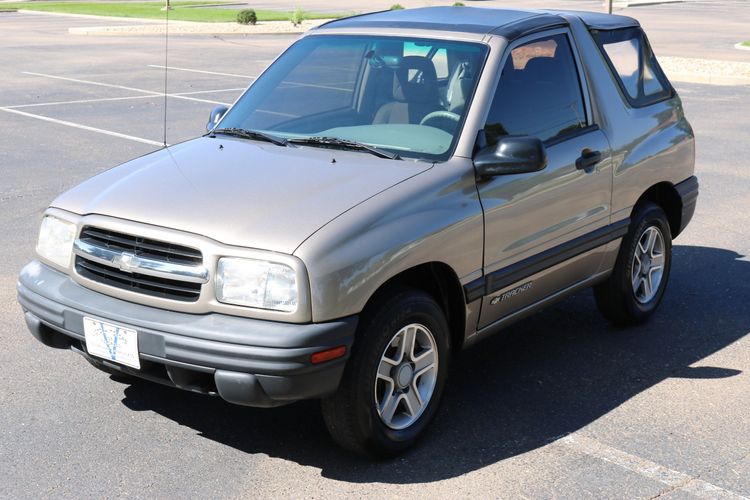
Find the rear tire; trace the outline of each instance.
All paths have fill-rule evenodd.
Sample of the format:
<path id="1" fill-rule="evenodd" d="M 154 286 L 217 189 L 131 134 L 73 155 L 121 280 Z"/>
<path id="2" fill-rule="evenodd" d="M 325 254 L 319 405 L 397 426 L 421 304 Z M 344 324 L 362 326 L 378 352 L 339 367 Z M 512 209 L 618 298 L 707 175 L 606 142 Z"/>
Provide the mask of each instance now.
<path id="1" fill-rule="evenodd" d="M 646 202 L 636 206 L 628 233 L 623 239 L 612 275 L 604 282 L 594 287 L 594 294 L 600 312 L 610 321 L 621 326 L 640 324 L 648 320 L 658 307 L 666 290 L 671 266 L 671 251 L 672 245 L 670 229 L 665 213 L 657 204 Z"/>
<path id="2" fill-rule="evenodd" d="M 450 339 L 448 325 L 442 310 L 432 297 L 420 291 L 406 288 L 376 302 L 363 313 L 353 348 L 337 392 L 322 401 L 322 412 L 329 431 L 335 441 L 344 448 L 359 453 L 377 457 L 394 457 L 414 445 L 436 413 L 446 381 L 450 351 Z"/>

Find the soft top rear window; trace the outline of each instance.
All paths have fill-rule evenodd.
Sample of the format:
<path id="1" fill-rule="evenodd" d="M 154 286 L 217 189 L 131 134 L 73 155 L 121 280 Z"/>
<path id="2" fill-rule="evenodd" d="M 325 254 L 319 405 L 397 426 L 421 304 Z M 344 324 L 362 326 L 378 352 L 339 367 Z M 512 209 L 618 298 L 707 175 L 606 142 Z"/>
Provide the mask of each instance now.
<path id="1" fill-rule="evenodd" d="M 672 97 L 673 89 L 660 67 L 641 28 L 625 28 L 613 30 L 592 30 L 591 34 L 597 43 L 628 103 L 633 107 L 642 107 Z"/>

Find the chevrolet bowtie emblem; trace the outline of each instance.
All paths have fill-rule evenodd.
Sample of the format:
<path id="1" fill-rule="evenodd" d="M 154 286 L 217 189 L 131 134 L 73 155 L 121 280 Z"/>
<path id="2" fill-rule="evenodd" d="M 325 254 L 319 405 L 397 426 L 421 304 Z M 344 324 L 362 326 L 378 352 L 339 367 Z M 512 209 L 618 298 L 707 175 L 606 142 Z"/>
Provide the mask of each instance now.
<path id="1" fill-rule="evenodd" d="M 125 252 L 116 256 L 112 259 L 112 263 L 122 271 L 131 273 L 138 269 L 141 265 L 141 261 L 136 255 L 129 253 Z"/>

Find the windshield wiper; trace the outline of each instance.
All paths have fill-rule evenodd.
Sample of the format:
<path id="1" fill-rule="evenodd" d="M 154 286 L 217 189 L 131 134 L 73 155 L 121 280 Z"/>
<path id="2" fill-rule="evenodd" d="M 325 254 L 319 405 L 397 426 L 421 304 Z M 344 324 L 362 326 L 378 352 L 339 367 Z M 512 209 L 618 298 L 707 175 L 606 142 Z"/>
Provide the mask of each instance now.
<path id="1" fill-rule="evenodd" d="M 263 132 L 238 128 L 221 128 L 210 131 L 210 135 L 220 134 L 233 136 L 250 139 L 261 140 L 272 143 L 279 146 L 288 146 L 288 140 L 284 138 L 279 137 Z"/>
<path id="2" fill-rule="evenodd" d="M 313 136 L 311 137 L 289 139 L 289 142 L 295 144 L 317 145 L 327 147 L 337 147 L 345 149 L 360 150 L 367 151 L 376 156 L 394 160 L 400 160 L 400 155 L 379 148 L 355 141 L 347 140 L 334 137 L 325 137 Z"/>

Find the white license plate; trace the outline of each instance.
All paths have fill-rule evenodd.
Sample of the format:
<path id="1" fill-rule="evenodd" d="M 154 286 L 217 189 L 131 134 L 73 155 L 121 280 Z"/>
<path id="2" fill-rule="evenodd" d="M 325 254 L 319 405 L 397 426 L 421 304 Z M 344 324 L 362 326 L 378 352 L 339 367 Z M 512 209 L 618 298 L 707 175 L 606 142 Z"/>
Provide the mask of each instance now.
<path id="1" fill-rule="evenodd" d="M 85 316 L 83 322 L 87 350 L 89 354 L 134 368 L 140 369 L 140 364 L 138 346 L 138 336 L 136 330 L 96 320 Z"/>

